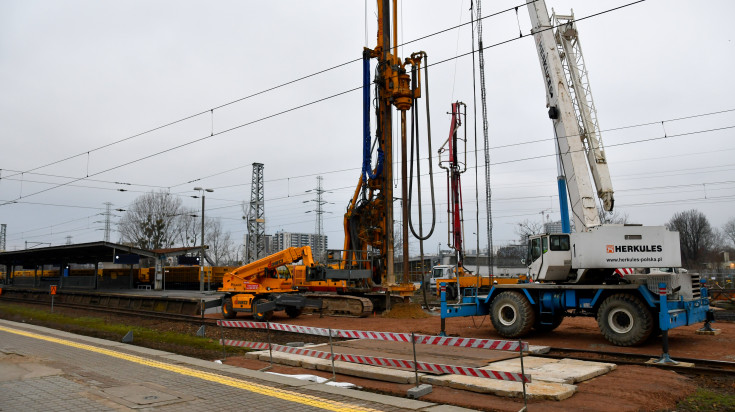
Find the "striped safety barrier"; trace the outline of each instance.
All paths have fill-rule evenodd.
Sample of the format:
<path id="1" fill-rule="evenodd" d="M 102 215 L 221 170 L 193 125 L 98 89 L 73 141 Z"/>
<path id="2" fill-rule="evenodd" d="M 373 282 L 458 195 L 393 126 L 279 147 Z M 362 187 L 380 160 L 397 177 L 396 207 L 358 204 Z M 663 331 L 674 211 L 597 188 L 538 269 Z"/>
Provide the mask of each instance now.
<path id="1" fill-rule="evenodd" d="M 312 357 L 328 360 L 344 361 L 352 363 L 382 367 L 390 367 L 414 370 L 421 372 L 436 374 L 452 374 L 499 380 L 519 382 L 531 382 L 531 376 L 526 374 L 482 369 L 477 368 L 418 362 L 408 360 L 348 354 L 334 354 L 330 352 L 318 351 L 305 348 L 285 346 L 275 344 L 271 347 L 275 351 Z M 245 347 L 264 350 L 268 350 L 268 344 L 264 343 L 230 340 L 220 340 L 220 343 L 229 346 Z"/>
<path id="2" fill-rule="evenodd" d="M 261 322 L 239 321 L 217 320 L 217 326 L 240 328 L 268 329 L 287 332 L 298 333 L 322 336 L 329 336 L 329 329 L 319 328 L 304 326 L 284 324 Z M 332 337 L 337 337 L 335 330 L 332 331 Z"/>
<path id="3" fill-rule="evenodd" d="M 528 344 L 525 342 L 469 338 L 432 336 L 426 335 L 415 335 L 415 343 L 430 345 L 462 347 L 510 351 L 528 350 Z M 331 332 L 333 337 L 390 341 L 410 343 L 412 334 L 406 333 L 401 333 L 366 331 L 332 329 Z M 323 336 L 329 336 L 330 329 L 319 328 L 275 323 L 270 323 L 270 329 L 274 330 Z M 219 320 L 217 325 L 228 327 L 267 329 L 269 324 L 262 322 L 225 321 Z"/>
<path id="4" fill-rule="evenodd" d="M 340 354 L 332 354 L 331 352 L 327 352 L 312 350 L 304 348 L 279 345 L 273 345 L 273 350 L 286 353 L 306 356 L 329 360 L 334 356 L 334 360 L 340 360 Z"/>
<path id="5" fill-rule="evenodd" d="M 254 342 L 235 340 L 224 339 L 220 339 L 219 341 L 221 345 L 239 347 L 245 347 L 253 349 L 266 350 L 270 347 L 268 343 L 260 342 Z"/>
<path id="6" fill-rule="evenodd" d="M 332 354 L 329 352 L 317 351 L 304 348 L 287 346 L 275 344 L 271 345 L 272 350 L 292 354 L 302 355 L 322 359 L 332 360 Z M 240 347 L 244 347 L 261 350 L 269 350 L 269 343 L 253 342 L 236 340 L 220 339 L 219 341 L 221 345 Z M 339 354 L 334 354 L 335 360 L 340 360 Z"/>
<path id="7" fill-rule="evenodd" d="M 470 376 L 475 377 L 520 382 L 531 382 L 531 376 L 526 374 L 490 370 L 441 364 L 435 364 L 423 362 L 415 362 L 416 371 L 437 374 L 452 374 Z M 340 357 L 342 361 L 375 366 L 414 369 L 414 362 L 409 360 L 385 358 L 357 355 L 341 354 Z"/>
<path id="8" fill-rule="evenodd" d="M 529 347 L 527 342 L 496 340 L 468 338 L 454 337 L 448 337 L 421 335 L 416 335 L 416 343 L 431 345 L 449 346 L 486 349 L 510 351 L 517 351 L 521 350 L 528 351 Z"/>

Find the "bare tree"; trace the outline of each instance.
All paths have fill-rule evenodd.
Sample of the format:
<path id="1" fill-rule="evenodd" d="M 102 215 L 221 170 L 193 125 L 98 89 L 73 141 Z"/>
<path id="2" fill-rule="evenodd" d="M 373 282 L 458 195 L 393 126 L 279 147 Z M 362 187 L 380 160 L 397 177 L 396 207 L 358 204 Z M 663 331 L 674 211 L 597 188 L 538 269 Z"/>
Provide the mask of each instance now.
<path id="1" fill-rule="evenodd" d="M 690 267 L 696 267 L 702 263 L 702 261 L 713 246 L 715 241 L 715 235 L 705 215 L 697 210 L 693 209 L 685 212 L 676 213 L 666 225 L 669 230 L 674 230 L 679 232 L 683 265 Z"/>
<path id="2" fill-rule="evenodd" d="M 731 218 L 722 228 L 722 230 L 724 237 L 735 245 L 735 218 Z"/>
<path id="3" fill-rule="evenodd" d="M 189 210 L 184 210 L 179 219 L 176 231 L 177 239 L 180 244 L 185 247 L 193 247 L 199 245 L 201 234 L 201 221 L 199 213 L 202 213 L 194 209 L 187 209 Z"/>
<path id="4" fill-rule="evenodd" d="M 539 222 L 534 221 L 524 220 L 523 222 L 519 222 L 516 228 L 515 227 L 515 232 L 519 237 L 520 244 L 526 245 L 529 236 L 542 233 L 543 229 L 543 224 Z"/>
<path id="5" fill-rule="evenodd" d="M 118 226 L 122 241 L 129 243 L 141 248 L 150 249 L 164 248 L 173 246 L 176 241 L 178 222 L 182 213 L 181 199 L 166 192 L 161 191 L 147 193 L 136 198 L 132 205 L 123 216 Z"/>
<path id="6" fill-rule="evenodd" d="M 521 264 L 522 260 L 526 258 L 527 250 L 527 244 L 522 244 L 520 245 L 506 245 L 499 248 L 496 254 L 496 263 L 500 265 L 508 266 L 517 265 Z"/>
<path id="7" fill-rule="evenodd" d="M 207 219 L 205 226 L 205 243 L 209 246 L 208 255 L 214 266 L 222 266 L 237 260 L 237 250 L 232 241 L 230 232 L 223 232 L 220 219 Z"/>

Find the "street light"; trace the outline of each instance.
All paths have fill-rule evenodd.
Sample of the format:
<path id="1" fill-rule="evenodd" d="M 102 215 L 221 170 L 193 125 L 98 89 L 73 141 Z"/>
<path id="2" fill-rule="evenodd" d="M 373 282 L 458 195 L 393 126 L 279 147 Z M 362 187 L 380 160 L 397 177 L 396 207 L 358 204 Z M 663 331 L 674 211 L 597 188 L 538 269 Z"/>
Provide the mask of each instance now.
<path id="1" fill-rule="evenodd" d="M 200 191 L 201 195 L 202 203 L 201 238 L 200 261 L 199 260 L 200 268 L 200 292 L 204 292 L 204 236 L 205 220 L 204 216 L 205 206 L 205 197 L 204 192 L 213 192 L 213 189 L 207 189 L 200 187 L 195 187 L 193 190 Z M 212 288 L 211 287 L 209 280 L 208 281 L 208 289 Z M 191 196 L 195 198 L 197 196 Z"/>

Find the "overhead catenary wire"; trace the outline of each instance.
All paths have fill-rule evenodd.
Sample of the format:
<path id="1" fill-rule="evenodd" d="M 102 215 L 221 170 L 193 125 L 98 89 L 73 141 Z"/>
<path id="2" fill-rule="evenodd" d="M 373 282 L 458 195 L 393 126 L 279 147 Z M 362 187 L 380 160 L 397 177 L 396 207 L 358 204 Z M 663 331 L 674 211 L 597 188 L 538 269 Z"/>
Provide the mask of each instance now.
<path id="1" fill-rule="evenodd" d="M 123 163 L 77 179 L 25 195 L 21 194 L 14 200 L 18 200 L 56 189 L 89 177 L 98 175 L 130 165 L 196 143 L 275 117 L 361 89 L 361 87 L 357 87 L 309 102 L 248 122 L 199 138 L 154 153 L 134 160 Z M 302 80 L 360 60 L 356 59 L 273 87 L 186 117 L 114 142 L 106 144 L 73 156 L 30 169 L 32 171 L 78 157 L 90 152 L 96 151 L 181 122 L 215 110 L 285 86 Z M 640 3 L 647 0 L 640 0 L 574 20 L 579 21 L 604 14 Z M 418 39 L 403 43 L 401 46 L 454 29 L 470 23 L 464 24 L 436 32 Z M 511 42 L 529 36 L 525 35 L 520 37 L 493 44 L 483 48 L 487 49 Z M 444 63 L 475 53 L 471 52 L 436 62 L 432 66 Z M 487 16 L 482 19 L 487 18 L 516 9 L 510 8 Z M 0 204 L 0 206 L 8 205 L 11 201 Z"/>
<path id="2" fill-rule="evenodd" d="M 40 169 L 82 156 L 116 145 L 186 121 L 208 113 L 212 114 L 212 128 L 211 135 L 213 135 L 213 111 L 265 94 L 339 68 L 359 61 L 363 58 L 358 58 L 341 63 L 262 90 L 199 112 L 180 118 L 115 141 L 72 155 L 18 173 L 26 173 Z M 428 38 L 462 27 L 465 23 L 438 31 L 401 44 L 401 47 L 408 44 Z M 483 18 L 494 17 L 509 11 L 513 8 L 509 8 L 489 15 Z M 365 39 L 367 47 L 367 7 L 365 13 L 366 25 L 366 37 Z"/>
<path id="3" fill-rule="evenodd" d="M 728 126 L 726 127 L 701 130 L 669 135 L 666 137 L 661 136 L 607 145 L 608 148 L 611 147 L 627 145 L 677 137 L 688 136 L 715 131 L 724 130 L 735 128 L 735 126 Z M 101 210 L 104 208 L 98 207 L 71 205 L 63 205 L 39 202 L 17 201 L 4 201 L 7 202 L 13 202 L 21 204 L 42 205 L 61 207 L 93 209 Z M 493 163 L 492 165 L 508 164 L 543 158 L 547 157 L 556 156 L 556 154 L 545 154 L 536 156 L 514 159 Z M 295 197 L 306 196 L 307 194 L 298 193 L 291 195 L 281 196 L 269 200 L 286 199 L 290 197 Z M 288 179 L 293 179 L 299 177 L 306 177 L 320 174 L 319 173 L 305 175 L 285 178 L 274 179 L 271 181 L 282 181 Z M 682 172 L 679 174 L 690 174 L 692 171 L 701 168 L 693 168 L 685 169 L 677 168 L 677 172 Z M 329 172 L 320 172 L 322 174 L 337 173 L 347 171 L 356 171 L 360 168 L 352 168 Z M 345 186 L 329 189 L 330 191 L 351 189 L 353 186 Z M 171 193 L 178 196 L 189 197 L 189 195 Z M 241 202 L 241 200 L 226 200 L 234 202 Z M 730 165 L 715 166 L 718 167 L 729 167 Z M 712 166 L 703 168 L 711 170 Z M 477 165 L 468 167 L 478 168 Z M 725 148 L 720 150 L 733 150 Z M 657 173 L 663 173 L 661 172 L 653 172 L 650 174 Z M 628 175 L 621 175 L 622 178 Z M 553 139 L 544 139 L 548 141 Z M 239 204 L 230 207 L 238 206 Z"/>

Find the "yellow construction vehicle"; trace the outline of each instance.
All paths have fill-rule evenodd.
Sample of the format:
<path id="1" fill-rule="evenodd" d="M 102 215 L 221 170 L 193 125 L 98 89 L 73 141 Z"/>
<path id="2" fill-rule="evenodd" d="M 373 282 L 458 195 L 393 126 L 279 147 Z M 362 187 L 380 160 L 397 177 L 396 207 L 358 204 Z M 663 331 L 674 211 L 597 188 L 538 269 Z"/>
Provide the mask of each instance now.
<path id="1" fill-rule="evenodd" d="M 362 168 L 355 191 L 348 205 L 344 219 L 345 245 L 340 269 L 355 268 L 369 270 L 370 275 L 363 280 L 366 287 L 403 296 L 413 295 L 415 288 L 408 278 L 408 242 L 404 242 L 403 253 L 403 279 L 397 279 L 394 272 L 393 249 L 394 224 L 393 209 L 393 164 L 399 163 L 402 167 L 402 189 L 403 221 L 408 221 L 407 159 L 406 112 L 412 109 L 415 99 L 421 97 L 420 67 L 425 57 L 425 52 L 414 53 L 403 60 L 397 56 L 397 4 L 388 0 L 378 0 L 378 27 L 377 44 L 374 49 L 365 48 L 363 52 L 363 157 Z M 400 113 L 400 124 L 401 160 L 397 163 L 393 159 L 392 131 L 393 125 L 392 110 L 394 106 Z M 370 91 L 373 86 L 376 91 L 375 114 L 377 121 L 373 144 L 370 129 L 370 111 L 373 107 Z M 371 59 L 377 59 L 375 78 L 371 79 L 370 72 Z M 371 146 L 376 148 L 376 167 L 371 166 Z M 377 254 L 375 258 L 369 259 L 370 252 Z M 404 229 L 404 239 L 408 238 L 407 229 Z"/>
<path id="2" fill-rule="evenodd" d="M 397 56 L 397 0 L 377 0 L 378 33 L 376 47 L 363 49 L 363 155 L 361 172 L 353 195 L 348 203 L 344 217 L 344 250 L 332 252 L 309 273 L 304 273 L 301 265 L 294 268 L 294 284 L 303 292 L 320 293 L 325 313 L 335 313 L 352 316 L 365 316 L 385 307 L 389 297 L 401 299 L 413 295 L 416 288 L 408 277 L 409 270 L 408 242 L 404 242 L 403 255 L 403 276 L 396 277 L 394 263 L 393 169 L 395 162 L 402 165 L 402 187 L 403 221 L 408 219 L 406 111 L 412 111 L 415 100 L 421 97 L 421 78 L 419 70 L 425 63 L 426 53 L 418 52 L 404 59 Z M 393 160 L 392 132 L 394 123 L 393 106 L 400 112 L 401 151 L 402 158 L 399 163 Z M 370 132 L 370 118 L 373 107 L 377 121 L 374 136 Z M 375 165 L 371 165 L 371 147 L 377 149 Z M 377 60 L 374 77 L 369 73 L 372 60 Z M 374 107 L 370 90 L 374 88 L 376 94 Z M 409 236 L 404 228 L 404 240 Z"/>
<path id="3" fill-rule="evenodd" d="M 238 312 L 252 313 L 254 319 L 258 321 L 270 320 L 274 311 L 284 310 L 288 316 L 294 318 L 299 316 L 305 307 L 321 309 L 321 301 L 299 295 L 287 265 L 294 263 L 301 260 L 303 265 L 303 271 L 319 270 L 313 259 L 311 249 L 308 245 L 304 247 L 291 247 L 240 267 L 223 275 L 223 287 L 218 290 L 225 293 L 222 299 L 222 314 L 224 318 L 230 319 L 235 318 Z M 279 271 L 280 267 L 284 267 L 284 271 Z"/>
<path id="4" fill-rule="evenodd" d="M 432 274 L 430 280 L 430 292 L 439 298 L 441 294 L 441 287 L 445 285 L 446 293 L 446 297 L 448 301 L 457 299 L 461 294 L 463 288 L 475 288 L 481 293 L 488 292 L 493 285 L 502 284 L 517 284 L 526 280 L 526 276 L 522 275 L 515 277 L 504 277 L 481 275 L 476 275 L 471 273 L 460 266 L 452 265 L 437 265 L 432 268 Z"/>

